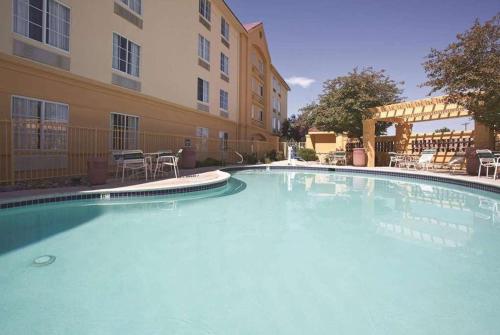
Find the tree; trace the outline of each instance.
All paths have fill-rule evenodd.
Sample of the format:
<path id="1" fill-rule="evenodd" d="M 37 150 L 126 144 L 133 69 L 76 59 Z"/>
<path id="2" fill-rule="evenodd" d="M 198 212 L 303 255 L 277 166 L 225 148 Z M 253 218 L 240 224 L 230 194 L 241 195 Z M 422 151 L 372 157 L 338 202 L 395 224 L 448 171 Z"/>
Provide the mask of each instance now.
<path id="1" fill-rule="evenodd" d="M 443 128 L 437 129 L 433 132 L 438 133 L 443 133 L 452 131 L 450 129 L 446 127 L 441 127 Z"/>
<path id="2" fill-rule="evenodd" d="M 372 116 L 368 109 L 373 107 L 400 102 L 401 100 L 400 95 L 402 92 L 398 85 L 403 83 L 397 83 L 389 78 L 386 74 L 384 70 L 376 71 L 371 68 L 367 68 L 360 71 L 356 68 L 345 76 L 341 76 L 331 80 L 327 80 L 323 85 L 323 93 L 320 95 L 317 103 L 313 103 L 301 109 L 308 124 L 324 131 L 333 131 L 338 133 L 347 132 L 349 136 L 361 138 L 363 131 L 362 122 L 364 118 L 369 118 Z M 378 122 L 376 129 L 377 135 L 384 134 L 391 123 Z"/>
<path id="3" fill-rule="evenodd" d="M 491 20 L 487 21 L 482 25 L 477 19 L 469 30 L 456 36 L 457 40 L 441 51 L 432 48 L 423 65 L 429 80 L 420 86 L 432 86 L 431 94 L 440 90 L 447 94 L 448 103 L 457 103 L 468 109 L 476 120 L 495 129 L 500 130 L 500 14 L 496 14 Z"/>
<path id="4" fill-rule="evenodd" d="M 304 141 L 305 136 L 307 132 L 308 128 L 306 123 L 302 116 L 293 115 L 283 122 L 281 129 L 281 136 L 287 140 L 293 140 L 297 142 L 301 142 Z"/>

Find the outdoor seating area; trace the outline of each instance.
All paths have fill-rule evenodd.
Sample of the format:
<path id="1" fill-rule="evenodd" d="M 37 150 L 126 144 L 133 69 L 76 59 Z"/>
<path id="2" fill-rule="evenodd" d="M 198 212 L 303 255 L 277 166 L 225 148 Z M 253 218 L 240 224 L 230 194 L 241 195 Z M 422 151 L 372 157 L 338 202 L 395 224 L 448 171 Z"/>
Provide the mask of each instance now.
<path id="1" fill-rule="evenodd" d="M 149 153 L 145 153 L 141 150 L 132 150 L 114 151 L 112 154 L 114 162 L 116 166 L 115 178 L 118 178 L 121 172 L 121 181 L 124 182 L 125 178 L 140 178 L 144 177 L 146 181 L 152 176 L 154 180 L 159 176 L 165 176 L 172 171 L 176 179 L 180 176 L 179 167 L 179 162 L 183 149 L 180 149 L 175 155 L 172 150 L 167 150 Z"/>
<path id="2" fill-rule="evenodd" d="M 466 163 L 466 157 L 465 152 L 454 152 L 453 155 L 449 161 L 445 163 L 436 163 L 435 161 L 437 153 L 437 149 L 425 149 L 420 155 L 416 154 L 401 152 L 389 152 L 389 167 L 418 170 L 434 170 L 438 169 L 445 170 L 450 173 L 456 173 L 460 171 L 465 171 Z M 496 152 L 486 149 L 480 149 L 475 151 L 477 156 L 479 165 L 477 178 L 479 178 L 486 171 L 486 178 L 490 178 L 490 168 L 492 172 L 491 178 L 496 180 L 498 176 L 498 172 L 500 164 L 500 152 Z"/>

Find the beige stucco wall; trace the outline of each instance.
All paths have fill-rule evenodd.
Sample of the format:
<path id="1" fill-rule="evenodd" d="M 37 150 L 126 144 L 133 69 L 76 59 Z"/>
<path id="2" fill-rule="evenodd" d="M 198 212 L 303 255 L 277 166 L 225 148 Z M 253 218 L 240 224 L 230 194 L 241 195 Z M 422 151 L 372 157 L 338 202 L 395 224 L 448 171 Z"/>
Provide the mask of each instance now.
<path id="1" fill-rule="evenodd" d="M 132 79 L 141 81 L 142 93 L 191 108 L 197 108 L 197 77 L 210 81 L 210 113 L 219 115 L 219 92 L 221 88 L 229 92 L 229 114 L 231 120 L 238 121 L 238 98 L 239 38 L 243 29 L 221 1 L 212 1 L 212 30 L 208 30 L 199 22 L 198 1 L 175 1 L 153 0 L 143 1 L 143 30 L 137 27 L 114 13 L 113 9 L 115 1 L 91 0 L 62 0 L 61 2 L 71 8 L 70 52 L 68 53 L 12 32 L 12 0 L 1 0 L 0 5 L 0 51 L 12 55 L 12 44 L 14 38 L 47 50 L 71 57 L 71 73 L 106 83 L 111 83 L 112 72 L 125 76 L 129 75 L 112 69 L 112 34 L 116 32 L 141 46 L 140 78 L 128 76 Z M 211 70 L 208 71 L 198 65 L 198 36 L 199 32 L 211 41 Z M 223 49 L 230 60 L 230 75 L 231 79 L 229 84 L 220 78 L 220 54 Z M 226 48 L 222 43 L 220 37 L 220 22 L 222 15 L 230 24 L 230 49 Z"/>

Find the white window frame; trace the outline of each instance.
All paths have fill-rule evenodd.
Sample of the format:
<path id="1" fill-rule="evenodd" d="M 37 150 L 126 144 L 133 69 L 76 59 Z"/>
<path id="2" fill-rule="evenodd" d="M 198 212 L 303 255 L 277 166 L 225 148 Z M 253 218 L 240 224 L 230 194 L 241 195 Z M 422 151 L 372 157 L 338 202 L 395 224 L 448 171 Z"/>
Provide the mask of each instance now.
<path id="1" fill-rule="evenodd" d="M 220 149 L 223 151 L 227 151 L 229 146 L 228 145 L 229 137 L 229 133 L 226 131 L 219 131 Z"/>
<path id="2" fill-rule="evenodd" d="M 208 0 L 199 0 L 199 12 L 200 16 L 210 23 L 211 21 L 211 2 Z"/>
<path id="3" fill-rule="evenodd" d="M 210 41 L 206 38 L 203 35 L 199 34 L 198 43 L 198 57 L 204 61 L 208 63 L 210 63 L 210 50 L 211 46 L 210 45 Z"/>
<path id="4" fill-rule="evenodd" d="M 197 98 L 198 102 L 206 104 L 209 104 L 210 100 L 210 83 L 207 81 L 201 78 L 198 78 L 197 83 Z M 203 84 L 202 85 L 202 94 L 203 100 L 199 100 L 199 80 L 202 80 Z"/>
<path id="5" fill-rule="evenodd" d="M 40 113 L 40 117 L 37 122 L 39 131 L 39 148 L 15 148 L 15 140 L 13 144 L 15 150 L 24 151 L 29 151 L 62 152 L 68 152 L 68 129 L 70 113 L 70 109 L 69 105 L 64 103 L 41 99 L 17 95 L 11 95 L 11 112 L 12 128 L 13 134 L 15 137 L 15 132 L 14 128 L 16 125 L 16 121 L 22 120 L 22 118 L 14 118 L 14 99 L 22 99 L 41 103 Z M 59 149 L 46 149 L 46 132 L 49 130 L 50 124 L 58 124 L 63 127 L 66 127 L 65 132 L 65 148 Z M 66 107 L 67 111 L 67 118 L 64 120 L 62 119 L 47 121 L 45 117 L 45 108 L 47 103 Z"/>
<path id="6" fill-rule="evenodd" d="M 221 53 L 221 60 L 220 69 L 222 73 L 229 77 L 229 57 L 227 56 L 222 52 Z"/>
<path id="7" fill-rule="evenodd" d="M 47 40 L 47 0 L 43 0 L 42 19 L 42 41 L 29 37 L 29 31 L 28 36 L 23 34 L 16 31 L 15 22 L 15 6 L 18 1 L 27 2 L 29 7 L 29 0 L 12 0 L 12 30 L 15 34 L 36 42 L 41 43 L 45 46 L 56 49 L 57 51 L 69 54 L 71 49 L 71 14 L 72 10 L 70 6 L 58 0 L 51 0 L 54 2 L 68 9 L 69 11 L 69 23 L 68 21 L 69 29 L 67 37 L 68 39 L 68 49 L 66 50 L 57 46 L 48 43 Z M 18 17 L 18 19 L 25 19 Z"/>
<path id="8" fill-rule="evenodd" d="M 133 12 L 140 16 L 142 16 L 143 10 L 143 4 L 142 0 L 135 0 L 136 1 L 140 2 L 139 3 L 139 11 L 135 10 L 131 5 L 131 2 L 134 1 L 134 0 L 120 0 L 120 2 L 122 5 L 126 7 Z"/>
<path id="9" fill-rule="evenodd" d="M 228 112 L 229 106 L 229 93 L 226 91 L 222 89 L 220 91 L 220 109 L 225 112 Z"/>
<path id="10" fill-rule="evenodd" d="M 140 117 L 135 115 L 128 114 L 116 112 L 110 112 L 110 150 L 136 150 L 139 146 L 139 139 L 140 121 Z M 115 134 L 115 130 L 113 122 L 113 116 L 115 115 L 120 116 L 125 118 L 125 123 L 127 124 L 123 128 L 120 136 L 124 136 L 121 140 L 123 144 L 127 143 L 126 147 L 124 144 L 121 148 L 115 148 L 114 146 Z M 130 117 L 136 119 L 136 125 L 137 125 L 135 130 L 128 127 L 129 119 Z M 131 148 L 129 145 L 129 137 L 131 133 L 135 133 L 135 144 Z"/>
<path id="11" fill-rule="evenodd" d="M 128 38 L 117 32 L 113 31 L 112 38 L 112 69 L 119 72 L 120 74 L 124 74 L 133 78 L 141 78 L 141 58 L 142 46 L 134 41 L 133 41 Z M 126 59 L 125 58 L 126 67 L 125 71 L 119 69 L 120 63 L 120 58 L 118 58 L 118 68 L 114 68 L 114 35 L 116 35 L 120 38 L 124 38 L 127 42 Z M 128 73 L 129 67 L 129 54 L 128 50 L 129 46 L 130 43 L 135 44 L 139 49 L 137 69 L 138 69 L 138 74 L 137 76 L 131 73 Z M 117 48 L 120 48 L 119 44 Z"/>
<path id="12" fill-rule="evenodd" d="M 196 127 L 196 134 L 195 134 L 198 139 L 200 139 L 200 146 L 198 149 L 202 152 L 207 152 L 208 150 L 209 129 L 210 128 L 204 127 Z"/>
<path id="13" fill-rule="evenodd" d="M 229 42 L 230 38 L 230 27 L 228 21 L 223 17 L 221 17 L 221 37 L 227 42 Z"/>

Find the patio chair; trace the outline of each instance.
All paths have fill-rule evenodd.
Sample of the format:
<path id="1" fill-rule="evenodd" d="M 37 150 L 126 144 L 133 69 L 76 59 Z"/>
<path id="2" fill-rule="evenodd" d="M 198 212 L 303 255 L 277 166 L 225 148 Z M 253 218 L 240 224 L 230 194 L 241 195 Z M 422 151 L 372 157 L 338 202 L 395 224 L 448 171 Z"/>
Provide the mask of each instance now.
<path id="1" fill-rule="evenodd" d="M 116 178 L 118 178 L 118 174 L 120 169 L 122 168 L 123 160 L 123 151 L 119 150 L 115 151 L 112 151 L 112 158 L 116 166 L 115 177 Z"/>
<path id="2" fill-rule="evenodd" d="M 451 173 L 455 170 L 461 170 L 464 166 L 466 158 L 465 152 L 463 152 L 455 151 L 454 154 L 448 163 L 445 164 L 445 165 Z"/>
<path id="3" fill-rule="evenodd" d="M 345 166 L 347 161 L 346 156 L 346 152 L 342 151 L 338 151 L 334 152 L 330 152 L 329 155 L 329 160 L 332 165 L 337 165 L 340 163 Z"/>
<path id="4" fill-rule="evenodd" d="M 147 181 L 148 177 L 148 171 L 149 167 L 146 159 L 143 152 L 140 150 L 125 150 L 127 151 L 122 151 L 121 156 L 122 156 L 121 160 L 122 170 L 122 183 L 124 180 L 126 170 L 130 170 L 134 173 L 143 169 L 144 169 L 145 177 Z"/>
<path id="5" fill-rule="evenodd" d="M 499 165 L 500 167 L 500 160 L 495 157 L 491 150 L 485 149 L 481 149 L 483 150 L 476 150 L 476 153 L 479 159 L 478 179 L 480 177 L 482 168 L 486 168 L 486 177 L 490 176 L 489 175 L 489 170 L 490 168 L 494 168 L 494 172 L 493 177 L 495 180 L 498 170 Z"/>
<path id="6" fill-rule="evenodd" d="M 436 153 L 436 149 L 427 149 L 422 152 L 422 153 L 418 160 L 412 161 L 407 161 L 405 164 L 409 170 L 412 166 L 416 169 L 421 168 L 427 170 L 434 167 L 434 162 L 433 164 L 434 157 Z"/>
<path id="7" fill-rule="evenodd" d="M 405 155 L 403 154 L 398 153 L 394 152 L 390 152 L 388 153 L 390 158 L 389 167 L 401 167 L 401 166 L 405 161 Z"/>
<path id="8" fill-rule="evenodd" d="M 156 161 L 156 165 L 153 177 L 155 179 L 158 172 L 164 172 L 163 167 L 167 167 L 174 171 L 175 178 L 178 178 L 180 174 L 178 166 L 178 162 L 184 149 L 180 149 L 177 153 L 178 154 L 174 155 L 170 152 L 168 152 L 160 153 Z"/>

